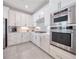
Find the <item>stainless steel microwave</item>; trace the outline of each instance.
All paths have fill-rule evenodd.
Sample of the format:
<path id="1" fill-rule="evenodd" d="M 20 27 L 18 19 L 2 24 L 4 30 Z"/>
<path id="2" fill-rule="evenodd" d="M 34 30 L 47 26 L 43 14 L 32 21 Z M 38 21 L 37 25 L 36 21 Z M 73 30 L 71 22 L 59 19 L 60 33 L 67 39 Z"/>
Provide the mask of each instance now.
<path id="1" fill-rule="evenodd" d="M 64 22 L 68 24 L 75 24 L 76 22 L 76 7 L 77 6 L 73 5 L 67 8 L 62 8 L 62 9 L 57 11 L 53 14 L 51 16 L 51 23 L 52 21 L 51 25 L 59 25 L 64 23 Z"/>

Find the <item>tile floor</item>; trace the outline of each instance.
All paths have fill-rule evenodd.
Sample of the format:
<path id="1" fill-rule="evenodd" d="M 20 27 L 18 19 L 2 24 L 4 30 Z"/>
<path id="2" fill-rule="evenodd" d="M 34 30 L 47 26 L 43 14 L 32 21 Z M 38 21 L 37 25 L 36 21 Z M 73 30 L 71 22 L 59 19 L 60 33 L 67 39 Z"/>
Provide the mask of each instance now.
<path id="1" fill-rule="evenodd" d="M 14 46 L 6 48 L 5 50 L 4 48 L 3 54 L 3 58 L 6 59 L 55 59 L 53 58 L 44 52 L 36 46 L 30 42 L 29 42 L 27 43 L 26 43 Z"/>

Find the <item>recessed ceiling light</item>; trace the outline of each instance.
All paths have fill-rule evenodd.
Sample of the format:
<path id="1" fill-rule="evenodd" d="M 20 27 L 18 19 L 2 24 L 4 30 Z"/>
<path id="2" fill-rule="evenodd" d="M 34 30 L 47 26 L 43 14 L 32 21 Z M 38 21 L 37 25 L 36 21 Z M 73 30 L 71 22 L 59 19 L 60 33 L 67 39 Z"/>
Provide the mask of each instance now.
<path id="1" fill-rule="evenodd" d="M 28 8 L 28 5 L 25 5 L 25 8 Z"/>
<path id="2" fill-rule="evenodd" d="M 41 12 L 41 15 L 44 15 L 44 12 Z"/>

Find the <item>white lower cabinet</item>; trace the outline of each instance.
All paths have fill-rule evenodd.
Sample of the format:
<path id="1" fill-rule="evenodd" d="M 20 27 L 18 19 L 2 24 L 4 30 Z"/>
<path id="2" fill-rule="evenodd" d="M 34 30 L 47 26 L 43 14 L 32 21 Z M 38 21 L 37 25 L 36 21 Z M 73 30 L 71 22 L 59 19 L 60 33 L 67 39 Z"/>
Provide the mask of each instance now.
<path id="1" fill-rule="evenodd" d="M 38 46 L 40 47 L 40 36 L 37 32 L 35 35 L 35 38 L 34 43 Z"/>
<path id="2" fill-rule="evenodd" d="M 49 47 L 50 49 L 49 45 L 50 47 L 49 40 L 48 36 L 49 37 L 46 33 L 45 33 L 33 33 L 32 36 L 33 37 L 32 42 L 42 49 L 49 53 Z"/>
<path id="3" fill-rule="evenodd" d="M 26 32 L 24 33 L 18 32 L 16 33 L 9 33 L 8 36 L 8 46 L 9 46 L 22 43 L 30 41 L 31 37 L 28 36 L 31 36 L 29 32 L 28 33 Z"/>
<path id="4" fill-rule="evenodd" d="M 8 46 L 13 45 L 17 43 L 17 37 L 16 33 L 9 33 L 8 36 Z"/>
<path id="5" fill-rule="evenodd" d="M 40 42 L 41 46 L 40 47 L 44 50 L 49 53 L 49 47 L 50 49 L 49 45 L 50 47 L 49 43 L 49 39 L 47 35 L 45 34 L 41 34 L 40 37 L 41 35 L 40 39 L 41 37 Z"/>
<path id="6" fill-rule="evenodd" d="M 22 42 L 22 40 L 21 42 L 22 38 L 21 33 L 17 32 L 19 33 L 16 33 L 16 39 L 13 40 L 16 40 L 16 44 L 18 44 Z"/>
<path id="7" fill-rule="evenodd" d="M 21 42 L 22 40 L 22 42 L 26 42 L 30 41 L 31 37 L 31 33 L 27 32 L 25 32 L 21 34 L 22 38 Z"/>
<path id="8" fill-rule="evenodd" d="M 32 33 L 32 37 L 31 41 L 39 47 L 40 47 L 40 34 L 38 33 Z"/>
<path id="9" fill-rule="evenodd" d="M 56 59 L 76 59 L 76 56 L 63 50 L 51 45 L 50 46 L 50 55 L 51 55 Z"/>
<path id="10" fill-rule="evenodd" d="M 21 42 L 22 36 L 21 38 L 21 33 L 9 33 L 8 36 L 8 46 L 9 46 L 21 43 L 22 41 Z"/>

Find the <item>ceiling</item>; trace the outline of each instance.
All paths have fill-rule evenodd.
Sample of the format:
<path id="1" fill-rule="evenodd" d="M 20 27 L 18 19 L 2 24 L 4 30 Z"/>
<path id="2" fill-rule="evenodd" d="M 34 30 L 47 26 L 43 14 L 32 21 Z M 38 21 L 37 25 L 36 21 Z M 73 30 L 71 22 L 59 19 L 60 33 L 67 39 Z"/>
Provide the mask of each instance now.
<path id="1" fill-rule="evenodd" d="M 7 6 L 11 8 L 19 10 L 27 13 L 32 14 L 39 10 L 41 8 L 49 2 L 49 0 L 3 0 L 3 5 Z M 25 8 L 25 6 L 26 4 L 27 6 L 26 7 L 28 8 Z"/>

